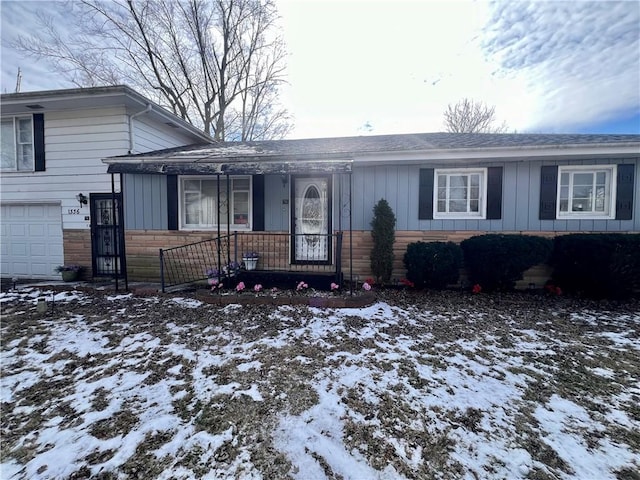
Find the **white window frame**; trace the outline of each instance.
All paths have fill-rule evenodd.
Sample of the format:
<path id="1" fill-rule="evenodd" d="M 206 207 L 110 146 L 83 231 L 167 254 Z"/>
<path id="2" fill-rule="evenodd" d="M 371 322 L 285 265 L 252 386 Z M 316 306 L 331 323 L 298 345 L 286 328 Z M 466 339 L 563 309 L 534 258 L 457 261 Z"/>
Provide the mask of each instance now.
<path id="1" fill-rule="evenodd" d="M 186 224 L 185 183 L 190 180 L 211 181 L 217 185 L 217 180 L 216 176 L 179 176 L 179 229 L 188 231 L 197 230 L 218 230 L 218 223 L 208 224 L 204 223 L 194 224 Z M 252 228 L 252 179 L 251 175 L 235 175 L 229 177 L 231 185 L 232 193 L 229 197 L 229 203 L 228 208 L 230 209 L 231 221 L 234 222 L 233 213 L 234 199 L 233 180 L 248 180 L 249 184 L 248 190 L 235 190 L 235 192 L 248 192 L 248 211 L 246 223 L 232 223 L 228 228 L 233 231 L 246 230 L 250 231 Z M 226 189 L 227 180 L 226 176 L 220 176 L 220 186 Z M 227 230 L 226 217 L 219 225 L 222 230 Z"/>
<path id="2" fill-rule="evenodd" d="M 433 202 L 433 219 L 486 219 L 487 191 L 487 168 L 457 168 L 453 169 L 434 169 Z M 439 175 L 446 175 L 447 177 L 465 175 L 471 175 L 476 174 L 480 175 L 479 188 L 479 201 L 478 212 L 472 212 L 468 210 L 465 212 L 438 212 L 438 179 Z M 449 180 L 447 179 L 447 194 L 446 204 L 448 209 L 449 201 Z M 472 199 L 466 199 L 469 201 Z"/>
<path id="3" fill-rule="evenodd" d="M 577 219 L 604 220 L 615 219 L 615 208 L 617 167 L 614 163 L 609 165 L 591 165 L 569 166 L 558 166 L 557 188 L 556 209 L 556 219 Z M 590 173 L 595 174 L 599 172 L 605 172 L 607 176 L 607 182 L 605 185 L 605 193 L 607 188 L 609 189 L 609 195 L 607 200 L 605 200 L 605 206 L 607 213 L 602 213 L 591 211 L 572 211 L 571 207 L 572 203 L 573 180 L 575 173 Z M 568 190 L 568 211 L 561 211 L 562 189 L 562 177 L 563 173 L 569 174 L 570 178 Z"/>
<path id="4" fill-rule="evenodd" d="M 13 162 L 13 168 L 2 167 L 0 163 L 0 170 L 3 172 L 31 172 L 35 171 L 35 137 L 33 117 L 29 115 L 25 115 L 21 116 L 1 117 L 2 122 L 6 122 L 8 120 L 12 120 L 12 129 L 13 151 L 14 155 Z M 31 149 L 30 168 L 26 169 L 20 169 L 19 166 L 18 156 L 19 152 L 18 150 L 19 145 L 31 145 Z M 18 120 L 29 120 L 31 127 L 31 139 L 30 143 L 20 142 L 18 129 Z"/>

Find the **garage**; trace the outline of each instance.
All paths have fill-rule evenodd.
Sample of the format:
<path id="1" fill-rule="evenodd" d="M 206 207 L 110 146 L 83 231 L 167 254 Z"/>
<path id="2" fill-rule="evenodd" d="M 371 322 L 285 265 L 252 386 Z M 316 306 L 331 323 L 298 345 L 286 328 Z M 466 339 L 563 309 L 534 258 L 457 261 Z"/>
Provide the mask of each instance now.
<path id="1" fill-rule="evenodd" d="M 2 277 L 8 277 L 42 279 L 58 278 L 59 276 L 55 271 L 56 267 L 64 263 L 61 206 L 58 204 L 2 204 L 1 209 L 1 232 L 0 236 L 1 254 L 1 271 Z"/>

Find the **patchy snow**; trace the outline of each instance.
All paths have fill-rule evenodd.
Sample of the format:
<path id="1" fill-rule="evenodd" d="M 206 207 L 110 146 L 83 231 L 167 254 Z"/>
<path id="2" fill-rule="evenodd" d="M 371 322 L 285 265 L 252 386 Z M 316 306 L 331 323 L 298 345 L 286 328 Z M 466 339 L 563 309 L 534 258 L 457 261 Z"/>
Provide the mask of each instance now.
<path id="1" fill-rule="evenodd" d="M 177 298 L 173 298 L 173 301 L 178 304 L 185 307 L 186 308 L 197 308 L 199 307 L 204 303 L 200 301 L 193 299 L 187 299 L 180 297 L 175 297 Z"/>
<path id="2" fill-rule="evenodd" d="M 103 296 L 63 292 L 54 295 L 65 307 L 38 313 L 35 300 L 54 293 L 35 290 L 0 294 L 3 307 L 0 397 L 3 407 L 3 451 L 0 469 L 2 479 L 51 479 L 114 474 L 114 478 L 288 478 L 301 479 L 526 478 L 613 479 L 640 470 L 640 453 L 637 445 L 640 360 L 640 312 L 571 311 L 569 315 L 558 310 L 537 308 L 535 316 L 513 305 L 497 310 L 495 304 L 477 297 L 433 298 L 395 304 L 393 294 L 363 309 L 329 309 L 230 305 L 220 309 L 188 297 L 137 298 L 130 295 Z"/>

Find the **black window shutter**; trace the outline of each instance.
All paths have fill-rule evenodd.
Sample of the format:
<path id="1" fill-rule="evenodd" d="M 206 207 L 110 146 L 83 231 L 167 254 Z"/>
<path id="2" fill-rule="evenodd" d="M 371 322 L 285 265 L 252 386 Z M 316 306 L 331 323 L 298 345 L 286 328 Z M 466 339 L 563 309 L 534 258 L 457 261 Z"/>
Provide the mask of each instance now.
<path id="1" fill-rule="evenodd" d="M 634 184 L 634 164 L 622 164 L 617 166 L 617 181 L 616 204 L 616 220 L 632 220 Z"/>
<path id="2" fill-rule="evenodd" d="M 178 195 L 178 175 L 167 175 L 167 204 L 168 226 L 168 230 L 178 230 L 178 204 L 179 200 Z"/>
<path id="3" fill-rule="evenodd" d="M 45 162 L 45 145 L 44 122 L 44 114 L 38 113 L 40 114 L 33 114 L 34 144 L 34 171 L 45 171 L 46 167 Z"/>
<path id="4" fill-rule="evenodd" d="M 540 220 L 556 220 L 557 185 L 558 179 L 558 166 L 542 166 L 541 171 L 540 198 L 539 217 Z"/>
<path id="5" fill-rule="evenodd" d="M 489 167 L 487 170 L 487 200 L 486 219 L 501 219 L 502 207 L 502 185 L 503 167 Z"/>
<path id="6" fill-rule="evenodd" d="M 252 190 L 253 194 L 252 205 L 253 216 L 252 229 L 254 231 L 265 231 L 265 180 L 264 175 L 252 175 Z"/>
<path id="7" fill-rule="evenodd" d="M 434 178 L 434 169 L 430 168 L 426 169 L 420 169 L 419 176 L 419 206 L 418 219 L 433 219 L 433 200 Z"/>

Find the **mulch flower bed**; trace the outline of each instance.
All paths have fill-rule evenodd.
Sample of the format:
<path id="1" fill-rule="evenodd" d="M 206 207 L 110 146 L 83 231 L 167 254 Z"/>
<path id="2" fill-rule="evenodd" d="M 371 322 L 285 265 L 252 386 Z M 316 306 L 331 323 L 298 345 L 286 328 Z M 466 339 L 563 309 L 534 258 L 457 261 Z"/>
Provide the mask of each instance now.
<path id="1" fill-rule="evenodd" d="M 254 305 L 305 305 L 322 308 L 360 308 L 371 305 L 375 302 L 377 296 L 372 292 L 357 292 L 352 296 L 344 295 L 323 295 L 322 292 L 317 293 L 313 292 L 306 292 L 303 294 L 297 294 L 281 291 L 275 294 L 268 293 L 262 294 L 256 294 L 252 292 L 248 292 L 223 294 L 214 293 L 204 290 L 196 291 L 196 298 L 205 303 L 216 305 L 225 306 L 231 304 Z"/>

